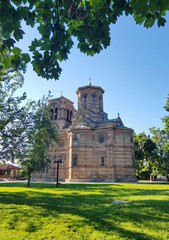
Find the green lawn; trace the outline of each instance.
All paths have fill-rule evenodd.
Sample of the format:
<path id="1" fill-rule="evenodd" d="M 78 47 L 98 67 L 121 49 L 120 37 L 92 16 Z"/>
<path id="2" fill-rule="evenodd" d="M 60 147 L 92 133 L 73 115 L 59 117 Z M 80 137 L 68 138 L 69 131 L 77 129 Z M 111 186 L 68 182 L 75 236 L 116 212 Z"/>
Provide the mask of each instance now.
<path id="1" fill-rule="evenodd" d="M 169 239 L 169 185 L 123 184 L 88 184 L 70 185 L 66 184 L 60 185 L 57 190 L 53 184 L 32 184 L 30 189 L 26 188 L 26 183 L 10 183 L 6 184 L 0 184 L 0 240 L 10 240 L 47 239 L 68 240 L 66 239 L 78 240 L 87 239 L 85 240 L 133 239 Z M 124 204 L 116 204 L 111 202 L 115 200 L 123 200 L 128 202 Z"/>

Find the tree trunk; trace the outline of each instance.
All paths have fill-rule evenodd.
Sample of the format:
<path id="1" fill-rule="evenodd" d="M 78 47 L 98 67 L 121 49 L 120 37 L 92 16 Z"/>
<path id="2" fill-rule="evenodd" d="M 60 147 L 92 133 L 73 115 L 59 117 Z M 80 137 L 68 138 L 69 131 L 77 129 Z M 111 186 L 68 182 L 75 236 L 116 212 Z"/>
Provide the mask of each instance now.
<path id="1" fill-rule="evenodd" d="M 31 176 L 28 176 L 27 187 L 30 187 L 30 184 Z"/>
<path id="2" fill-rule="evenodd" d="M 153 181 L 152 171 L 152 167 L 150 162 L 149 168 L 150 176 L 150 181 Z"/>
<path id="3" fill-rule="evenodd" d="M 152 175 L 150 175 L 150 181 L 154 181 L 154 176 Z"/>

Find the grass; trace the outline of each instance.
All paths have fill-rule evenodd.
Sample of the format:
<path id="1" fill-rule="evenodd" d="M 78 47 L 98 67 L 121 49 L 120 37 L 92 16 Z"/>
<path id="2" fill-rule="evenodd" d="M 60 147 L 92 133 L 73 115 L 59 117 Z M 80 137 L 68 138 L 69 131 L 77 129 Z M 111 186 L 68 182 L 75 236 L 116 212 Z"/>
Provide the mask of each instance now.
<path id="1" fill-rule="evenodd" d="M 0 185 L 0 240 L 22 240 L 28 239 L 45 240 L 49 239 L 66 240 L 113 240 L 125 239 L 132 240 L 137 239 L 141 240 L 146 239 L 169 239 L 169 185 L 123 184 L 84 184 L 70 185 L 66 184 L 60 185 L 57 190 L 53 184 L 31 184 L 31 188 L 27 189 L 25 183 L 4 183 Z M 111 201 L 115 200 L 123 200 L 128 202 L 124 204 L 116 204 Z"/>

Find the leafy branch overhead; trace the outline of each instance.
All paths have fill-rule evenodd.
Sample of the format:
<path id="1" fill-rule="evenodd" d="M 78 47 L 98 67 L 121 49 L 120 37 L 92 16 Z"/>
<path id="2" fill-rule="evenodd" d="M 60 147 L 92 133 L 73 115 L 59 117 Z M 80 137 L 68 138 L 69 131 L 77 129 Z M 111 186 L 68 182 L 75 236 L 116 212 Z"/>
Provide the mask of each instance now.
<path id="1" fill-rule="evenodd" d="M 61 72 L 60 64 L 58 63 L 68 59 L 68 55 L 73 45 L 72 37 L 76 37 L 78 42 L 78 47 L 80 51 L 88 55 L 92 56 L 100 51 L 110 45 L 110 25 L 111 23 L 115 24 L 118 18 L 124 13 L 127 15 L 132 15 L 137 24 L 142 24 L 147 28 L 152 27 L 156 22 L 159 27 L 165 25 L 166 21 L 165 17 L 166 13 L 169 9 L 169 0 L 80 0 L 1 0 L 0 5 L 0 50 L 5 56 L 1 62 L 0 68 L 2 70 L 11 66 L 15 68 L 15 70 L 25 70 L 25 67 L 28 62 L 32 63 L 34 71 L 40 76 L 47 79 L 59 79 Z M 21 24 L 24 20 L 28 26 L 37 27 L 39 34 L 39 39 L 33 38 L 29 49 L 30 53 L 23 53 L 21 49 L 16 47 L 16 43 L 20 41 L 24 36 L 24 32 Z"/>

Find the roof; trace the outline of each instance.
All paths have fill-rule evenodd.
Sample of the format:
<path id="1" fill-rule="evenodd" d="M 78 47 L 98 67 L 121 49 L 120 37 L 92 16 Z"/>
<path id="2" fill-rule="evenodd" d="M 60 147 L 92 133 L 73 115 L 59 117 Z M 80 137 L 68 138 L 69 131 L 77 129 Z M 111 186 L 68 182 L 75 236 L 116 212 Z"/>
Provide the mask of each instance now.
<path id="1" fill-rule="evenodd" d="M 90 88 L 91 89 L 98 89 L 102 91 L 103 94 L 104 92 L 104 91 L 100 86 L 96 86 L 88 85 L 87 86 L 79 87 L 76 92 L 78 95 L 78 92 L 84 89 Z"/>
<path id="2" fill-rule="evenodd" d="M 72 104 L 74 104 L 74 102 L 72 102 L 72 101 L 68 99 L 63 96 L 62 96 L 58 98 L 56 98 L 49 100 L 51 102 L 55 100 L 56 100 L 62 103 L 67 103 L 68 102 Z"/>
<path id="3" fill-rule="evenodd" d="M 117 117 L 116 119 L 108 119 L 99 121 L 102 123 L 111 122 L 116 122 L 117 121 Z"/>
<path id="4" fill-rule="evenodd" d="M 0 165 L 0 170 L 5 170 L 3 171 L 8 170 L 19 170 L 20 168 L 14 165 L 10 164 L 2 164 L 4 165 Z"/>

